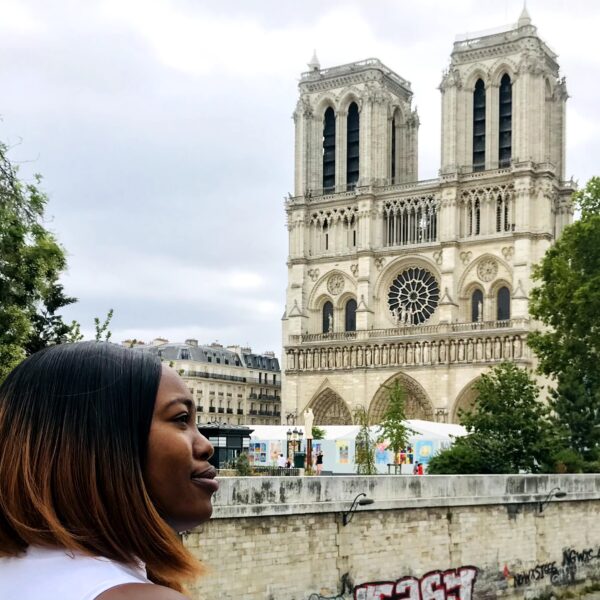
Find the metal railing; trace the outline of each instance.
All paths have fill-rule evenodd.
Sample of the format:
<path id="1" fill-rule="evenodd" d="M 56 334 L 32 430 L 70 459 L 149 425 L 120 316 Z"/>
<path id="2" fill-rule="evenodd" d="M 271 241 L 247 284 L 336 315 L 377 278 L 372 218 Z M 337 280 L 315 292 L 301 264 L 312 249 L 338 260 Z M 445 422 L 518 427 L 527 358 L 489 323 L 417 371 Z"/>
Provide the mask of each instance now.
<path id="1" fill-rule="evenodd" d="M 518 319 L 487 321 L 476 322 L 428 324 L 396 327 L 381 329 L 375 329 L 344 332 L 316 333 L 289 336 L 289 344 L 319 342 L 364 340 L 376 338 L 397 337 L 417 337 L 464 332 L 479 332 L 509 329 L 525 329 L 530 320 L 523 318 Z"/>

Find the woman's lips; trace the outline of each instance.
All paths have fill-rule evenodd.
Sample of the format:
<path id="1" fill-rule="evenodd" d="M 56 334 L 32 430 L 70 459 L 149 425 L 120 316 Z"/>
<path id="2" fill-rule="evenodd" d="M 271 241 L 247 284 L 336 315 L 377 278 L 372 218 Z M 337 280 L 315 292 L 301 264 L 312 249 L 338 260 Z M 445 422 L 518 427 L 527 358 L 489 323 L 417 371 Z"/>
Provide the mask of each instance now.
<path id="1" fill-rule="evenodd" d="M 196 485 L 203 488 L 211 493 L 213 493 L 217 491 L 219 487 L 218 481 L 214 479 L 200 478 L 192 478 L 191 481 Z"/>
<path id="2" fill-rule="evenodd" d="M 191 481 L 196 485 L 204 489 L 212 494 L 218 490 L 219 484 L 217 480 L 215 479 L 216 475 L 216 470 L 213 466 L 201 472 L 197 472 L 192 474 Z"/>

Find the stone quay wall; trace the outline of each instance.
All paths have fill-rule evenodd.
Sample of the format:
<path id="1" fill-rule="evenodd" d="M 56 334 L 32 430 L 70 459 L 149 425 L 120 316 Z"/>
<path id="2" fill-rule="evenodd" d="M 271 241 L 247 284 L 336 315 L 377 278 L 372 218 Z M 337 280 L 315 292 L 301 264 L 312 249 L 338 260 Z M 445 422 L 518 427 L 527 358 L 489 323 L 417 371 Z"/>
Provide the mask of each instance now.
<path id="1" fill-rule="evenodd" d="M 184 543 L 207 566 L 207 573 L 191 588 L 192 598 L 200 600 L 313 600 L 336 599 L 373 600 L 396 599 L 421 600 L 473 600 L 481 598 L 508 598 L 572 597 L 591 585 L 600 585 L 600 475 L 503 475 L 494 476 L 422 476 L 248 477 L 223 478 L 214 500 L 213 520 L 184 535 Z M 341 517 L 359 493 L 364 493 L 375 502 L 359 507 L 345 527 Z M 555 497 L 556 487 L 568 494 L 563 498 Z M 550 493 L 552 499 L 539 510 Z"/>

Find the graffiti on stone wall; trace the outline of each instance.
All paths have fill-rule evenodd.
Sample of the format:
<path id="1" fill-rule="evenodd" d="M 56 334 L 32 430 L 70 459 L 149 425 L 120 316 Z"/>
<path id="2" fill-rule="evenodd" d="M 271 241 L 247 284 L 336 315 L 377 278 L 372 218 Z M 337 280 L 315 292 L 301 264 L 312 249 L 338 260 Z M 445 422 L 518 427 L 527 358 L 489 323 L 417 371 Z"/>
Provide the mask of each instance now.
<path id="1" fill-rule="evenodd" d="M 354 600 L 471 600 L 478 570 L 472 566 L 464 566 L 457 569 L 451 569 L 444 571 L 437 570 L 427 573 L 420 578 L 410 577 L 403 577 L 395 581 L 371 582 L 358 585 L 354 588 Z"/>
<path id="2" fill-rule="evenodd" d="M 556 561 L 541 563 L 526 571 L 515 573 L 510 573 L 505 567 L 505 576 L 513 578 L 515 587 L 520 587 L 534 584 L 540 581 L 546 580 L 553 586 L 567 585 L 575 582 L 577 578 L 577 572 L 581 567 L 600 560 L 600 547 L 595 549 L 590 548 L 579 551 L 572 548 L 568 548 L 563 551 L 562 561 L 559 563 Z"/>

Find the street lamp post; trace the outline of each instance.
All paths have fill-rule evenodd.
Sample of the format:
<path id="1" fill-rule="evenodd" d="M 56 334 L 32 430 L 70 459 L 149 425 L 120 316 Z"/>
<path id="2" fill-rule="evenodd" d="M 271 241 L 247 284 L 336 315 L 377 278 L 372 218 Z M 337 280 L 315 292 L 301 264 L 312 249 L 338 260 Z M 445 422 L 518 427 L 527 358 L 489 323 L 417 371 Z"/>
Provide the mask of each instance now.
<path id="1" fill-rule="evenodd" d="M 286 433 L 287 445 L 287 449 L 286 456 L 289 460 L 290 458 L 290 449 L 292 436 L 292 432 L 290 428 Z"/>
<path id="2" fill-rule="evenodd" d="M 297 450 L 298 432 L 298 431 L 295 426 L 292 432 L 292 460 L 294 460 L 294 457 Z"/>

